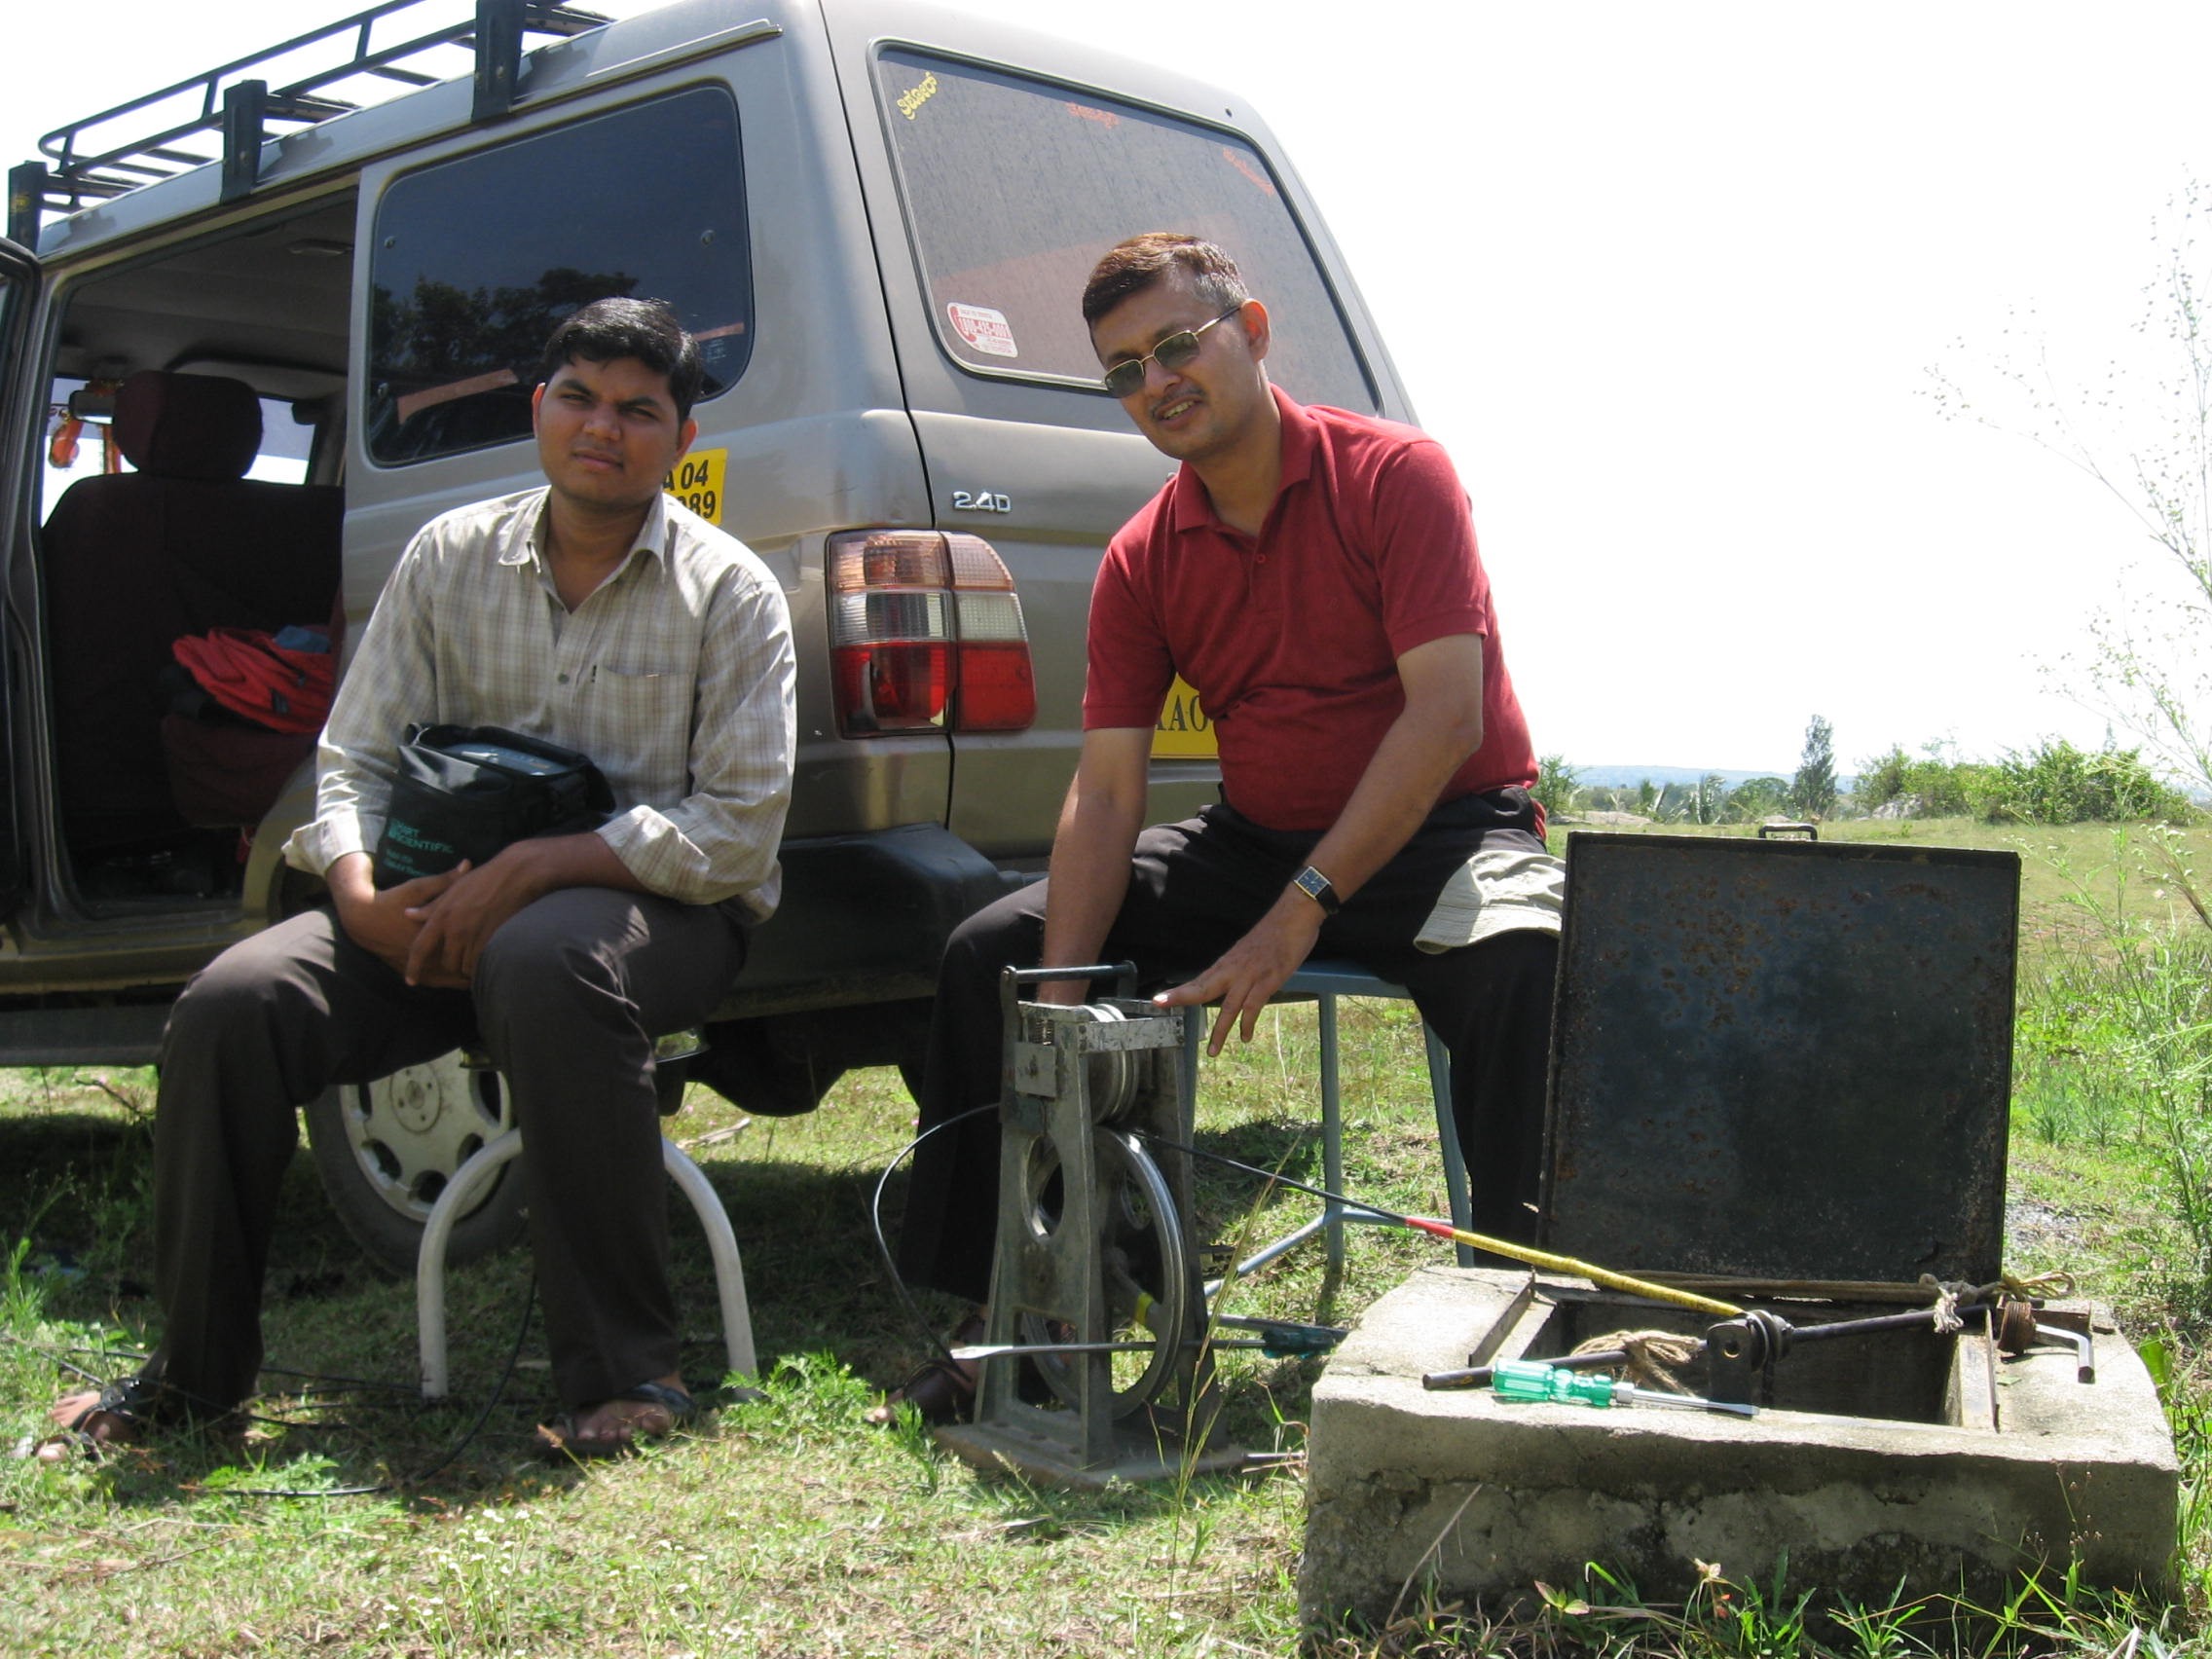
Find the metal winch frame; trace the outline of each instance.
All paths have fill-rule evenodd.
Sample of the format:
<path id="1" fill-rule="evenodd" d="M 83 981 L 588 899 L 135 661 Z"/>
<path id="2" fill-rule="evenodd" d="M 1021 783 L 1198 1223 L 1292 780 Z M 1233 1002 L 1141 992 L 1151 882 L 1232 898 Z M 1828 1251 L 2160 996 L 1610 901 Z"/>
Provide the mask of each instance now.
<path id="1" fill-rule="evenodd" d="M 1193 1233 L 1189 1160 L 1159 1145 L 1188 1145 L 1192 1124 L 1182 1062 L 1185 1013 L 1133 998 L 1134 966 L 1119 965 L 1005 971 L 1002 980 L 1001 1195 L 986 1346 L 998 1350 L 981 1359 L 975 1420 L 940 1430 L 940 1441 L 970 1461 L 1066 1486 L 1097 1486 L 1239 1465 L 1243 1452 L 1206 1445 L 1218 1403 L 1206 1343 L 1207 1313 Z M 1022 1001 L 1023 986 L 1069 979 L 1114 980 L 1123 994 L 1075 1007 Z M 1032 1364 L 1059 1409 L 1044 1409 L 1020 1398 L 1023 1363 Z"/>

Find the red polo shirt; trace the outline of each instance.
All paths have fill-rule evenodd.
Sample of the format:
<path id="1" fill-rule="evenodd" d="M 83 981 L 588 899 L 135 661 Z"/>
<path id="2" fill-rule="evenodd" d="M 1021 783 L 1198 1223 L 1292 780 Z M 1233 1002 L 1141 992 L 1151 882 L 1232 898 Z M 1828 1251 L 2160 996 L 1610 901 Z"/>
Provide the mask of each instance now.
<path id="1" fill-rule="evenodd" d="M 1199 479 L 1187 465 L 1115 536 L 1098 571 L 1089 616 L 1086 729 L 1154 726 L 1176 672 L 1193 685 L 1218 736 L 1226 800 L 1255 822 L 1274 830 L 1324 830 L 1335 822 L 1404 703 L 1395 658 L 1445 635 L 1473 634 L 1484 639 L 1484 743 L 1447 784 L 1439 799 L 1535 782 L 1537 768 L 1527 726 L 1512 687 L 1463 490 L 1440 445 L 1416 428 L 1327 407 L 1299 405 L 1276 388 L 1283 443 L 1280 490 L 1257 539 L 1220 521 Z"/>

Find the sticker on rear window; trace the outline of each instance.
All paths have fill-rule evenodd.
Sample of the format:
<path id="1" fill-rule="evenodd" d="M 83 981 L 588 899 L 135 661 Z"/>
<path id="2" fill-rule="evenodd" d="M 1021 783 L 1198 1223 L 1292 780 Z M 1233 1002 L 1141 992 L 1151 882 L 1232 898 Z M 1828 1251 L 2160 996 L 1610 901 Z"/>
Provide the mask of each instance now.
<path id="1" fill-rule="evenodd" d="M 972 349 L 982 353 L 1012 358 L 1018 356 L 1018 350 L 1004 313 L 995 309 L 953 302 L 946 307 L 953 327 L 963 341 Z"/>
<path id="2" fill-rule="evenodd" d="M 926 73 L 921 82 L 898 97 L 897 105 L 903 115 L 909 121 L 915 120 L 922 105 L 935 95 L 940 89 L 939 80 L 934 73 Z"/>

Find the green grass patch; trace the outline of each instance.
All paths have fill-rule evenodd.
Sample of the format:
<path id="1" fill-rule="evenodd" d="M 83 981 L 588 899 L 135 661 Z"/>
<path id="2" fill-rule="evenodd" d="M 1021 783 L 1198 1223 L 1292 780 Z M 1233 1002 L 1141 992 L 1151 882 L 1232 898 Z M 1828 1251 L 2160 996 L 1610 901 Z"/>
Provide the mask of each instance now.
<path id="1" fill-rule="evenodd" d="M 899 1319 L 867 1229 L 867 1198 L 885 1161 L 912 1134 L 912 1106 L 890 1071 L 850 1075 L 812 1117 L 751 1123 L 700 1089 L 674 1124 L 723 1196 L 741 1238 L 768 1394 L 625 1464 L 553 1466 L 534 1456 L 531 1429 L 552 1410 L 541 1342 L 514 1343 L 531 1281 L 525 1253 L 455 1272 L 449 1286 L 455 1399 L 431 1410 L 415 1399 L 413 1287 L 378 1275 L 336 1229 L 303 1155 L 287 1184 L 268 1299 L 269 1391 L 239 1430 L 178 1435 L 103 1461 L 0 1460 L 0 1649 L 28 1654 L 1223 1655 L 1293 1653 L 1303 1490 L 1296 1463 L 1261 1476 L 1081 1496 L 979 1478 L 917 1433 L 867 1429 L 861 1412 L 920 1351 Z M 1411 1598 L 1392 1631 L 1313 1639 L 1331 1659 L 1385 1654 L 2150 1654 L 2200 1651 L 2212 1573 L 2212 1392 L 2199 1352 L 2208 1311 L 2205 1255 L 2178 1199 L 2174 1124 L 2139 1067 L 2146 1020 L 2117 976 L 2134 956 L 2206 932 L 2141 836 L 1908 820 L 1823 827 L 1828 838 L 2012 848 L 2024 854 L 2020 1012 L 2007 1264 L 2019 1272 L 2067 1268 L 2151 1343 L 2185 1461 L 2184 1551 L 2171 1603 L 2098 1596 L 2059 1580 L 2005 1607 L 1835 1607 L 1786 1570 L 1753 1583 L 1721 1568 L 1686 1604 L 1653 1605 L 1596 1567 L 1506 1624 Z M 146 1185 L 150 1075 L 86 1070 L 0 1075 L 0 1394 L 8 1441 L 32 1441 L 69 1362 L 105 1375 L 127 1370 L 153 1318 Z M 1404 1005 L 1348 1002 L 1341 1008 L 1348 1185 L 1392 1208 L 1437 1214 L 1444 1206 L 1419 1026 Z M 1313 1012 L 1287 1008 L 1203 1073 L 1198 1131 L 1211 1149 L 1318 1181 Z M 1346 1319 L 1444 1248 L 1387 1230 L 1354 1229 L 1344 1282 L 1328 1283 L 1313 1246 L 1234 1292 L 1232 1311 Z M 1224 1353 L 1225 1429 L 1248 1447 L 1299 1452 L 1318 1364 Z M 1311 1200 L 1207 1166 L 1198 1197 L 1207 1236 L 1271 1236 L 1309 1215 Z M 704 1387 L 721 1375 L 710 1269 L 687 1209 L 673 1210 L 689 1380 Z M 514 1355 L 504 1399 L 444 1467 L 499 1382 Z M 2178 845 L 2185 864 L 2209 850 L 2212 831 L 2190 830 Z M 388 1482 L 393 1489 L 355 1498 L 308 1494 Z M 2175 998 L 2196 968 L 2171 956 Z"/>

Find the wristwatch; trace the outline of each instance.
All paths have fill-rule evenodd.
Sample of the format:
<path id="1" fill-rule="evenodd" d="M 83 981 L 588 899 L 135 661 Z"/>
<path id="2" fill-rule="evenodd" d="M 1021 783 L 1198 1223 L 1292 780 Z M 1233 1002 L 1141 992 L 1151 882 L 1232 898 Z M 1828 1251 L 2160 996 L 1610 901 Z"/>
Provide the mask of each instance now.
<path id="1" fill-rule="evenodd" d="M 1317 903 L 1326 916 L 1335 916 L 1341 911 L 1342 903 L 1330 880 L 1313 866 L 1308 865 L 1292 878 L 1292 884 Z"/>

